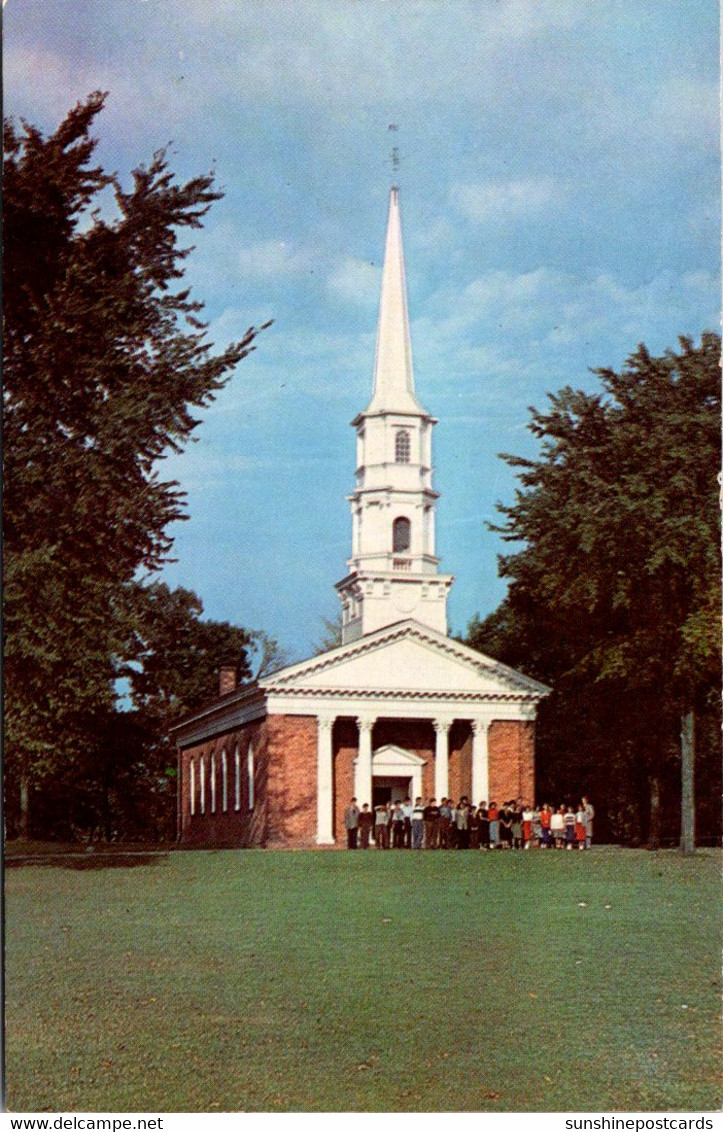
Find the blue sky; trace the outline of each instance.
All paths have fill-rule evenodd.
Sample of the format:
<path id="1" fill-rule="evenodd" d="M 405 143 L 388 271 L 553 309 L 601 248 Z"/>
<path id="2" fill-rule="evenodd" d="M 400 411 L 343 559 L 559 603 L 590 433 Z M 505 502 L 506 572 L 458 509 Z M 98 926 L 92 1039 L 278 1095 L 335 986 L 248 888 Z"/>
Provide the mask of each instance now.
<path id="1" fill-rule="evenodd" d="M 333 584 L 344 576 L 351 543 L 347 495 L 353 484 L 354 434 L 348 423 L 369 400 L 393 138 L 401 149 L 399 174 L 417 393 L 439 422 L 435 435 L 435 482 L 439 491 L 437 545 L 444 571 L 456 575 L 449 606 L 452 631 L 495 608 L 505 593 L 495 563 L 503 544 L 486 527 L 498 500 L 512 501 L 515 480 L 497 453 L 534 454 L 528 409 L 565 384 L 594 388 L 589 366 L 620 366 L 641 340 L 655 353 L 719 323 L 718 7 L 714 0 L 688 0 L 684 5 L 645 0 L 98 0 L 8 0 L 4 9 L 5 111 L 51 131 L 75 102 L 97 87 L 111 92 L 97 126 L 100 161 L 123 176 L 169 142 L 173 168 L 184 178 L 213 167 L 226 198 L 212 209 L 189 262 L 187 277 L 206 306 L 213 339 L 221 345 L 268 318 L 276 320 L 204 417 L 194 444 L 161 465 L 188 493 L 189 521 L 174 526 L 176 563 L 165 569 L 166 581 L 196 590 L 208 616 L 267 631 L 295 658 L 308 654 L 338 606 Z"/>

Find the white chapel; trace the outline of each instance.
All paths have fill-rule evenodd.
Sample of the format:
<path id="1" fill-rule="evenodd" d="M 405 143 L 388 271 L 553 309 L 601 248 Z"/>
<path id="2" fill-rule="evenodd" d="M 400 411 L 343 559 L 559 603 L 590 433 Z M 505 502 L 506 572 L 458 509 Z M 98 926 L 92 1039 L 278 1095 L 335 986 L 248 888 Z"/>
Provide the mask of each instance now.
<path id="1" fill-rule="evenodd" d="M 343 812 L 353 794 L 361 804 L 411 797 L 468 797 L 474 802 L 534 797 L 534 723 L 538 704 L 550 689 L 448 637 L 447 600 L 453 577 L 440 571 L 435 542 L 436 493 L 432 480 L 432 434 L 435 420 L 417 399 L 413 370 L 398 188 L 391 188 L 371 401 L 351 422 L 356 431 L 355 483 L 350 497 L 352 536 L 346 576 L 336 585 L 342 607 L 342 645 L 239 688 L 232 670 L 222 669 L 219 699 L 185 719 L 172 731 L 178 750 L 178 838 L 195 844 L 330 846 L 343 843 Z"/>

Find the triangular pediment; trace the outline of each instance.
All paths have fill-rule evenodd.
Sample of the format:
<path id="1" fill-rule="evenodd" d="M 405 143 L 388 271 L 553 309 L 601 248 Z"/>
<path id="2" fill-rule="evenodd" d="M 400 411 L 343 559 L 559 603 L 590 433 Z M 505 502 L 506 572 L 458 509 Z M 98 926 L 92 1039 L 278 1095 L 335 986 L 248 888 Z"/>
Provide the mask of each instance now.
<path id="1" fill-rule="evenodd" d="M 412 770 L 413 768 L 423 766 L 425 762 L 423 758 L 405 749 L 393 744 L 388 744 L 374 750 L 372 760 L 373 772 L 378 773 L 387 768 L 406 769 Z"/>
<path id="2" fill-rule="evenodd" d="M 548 693 L 548 688 L 516 671 L 414 621 L 409 620 L 392 625 L 345 645 L 283 669 L 259 682 L 268 691 L 335 691 L 392 693 L 410 691 L 423 694 L 456 694 L 511 697 L 538 700 Z"/>

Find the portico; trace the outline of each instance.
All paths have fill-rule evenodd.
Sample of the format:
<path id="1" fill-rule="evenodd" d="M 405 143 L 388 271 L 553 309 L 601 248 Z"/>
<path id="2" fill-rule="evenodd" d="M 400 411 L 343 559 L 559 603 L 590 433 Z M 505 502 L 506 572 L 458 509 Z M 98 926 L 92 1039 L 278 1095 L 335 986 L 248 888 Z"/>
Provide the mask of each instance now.
<path id="1" fill-rule="evenodd" d="M 339 814 L 353 794 L 360 805 L 371 804 L 376 780 L 406 781 L 410 796 L 442 797 L 466 795 L 477 804 L 493 795 L 531 797 L 534 779 L 533 730 L 536 705 L 546 690 L 536 682 L 416 622 L 408 621 L 388 626 L 340 648 L 284 670 L 262 681 L 270 711 L 286 716 L 313 716 L 316 723 L 316 844 L 333 845 L 339 836 Z M 373 686 L 367 677 L 373 672 L 376 678 Z"/>

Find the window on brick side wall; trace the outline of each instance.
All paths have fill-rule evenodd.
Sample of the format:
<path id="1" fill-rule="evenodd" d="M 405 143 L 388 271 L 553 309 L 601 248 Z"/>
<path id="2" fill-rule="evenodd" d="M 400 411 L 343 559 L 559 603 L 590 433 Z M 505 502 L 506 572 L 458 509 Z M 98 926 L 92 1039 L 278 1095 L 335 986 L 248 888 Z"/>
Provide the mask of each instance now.
<path id="1" fill-rule="evenodd" d="M 234 770 L 235 774 L 234 787 L 234 806 L 236 813 L 241 809 L 241 796 L 240 753 L 239 744 L 236 743 L 234 755 Z"/>
<path id="2" fill-rule="evenodd" d="M 189 761 L 189 801 L 190 815 L 194 817 L 196 810 L 196 782 L 195 763 L 193 758 L 191 757 Z"/>
<path id="3" fill-rule="evenodd" d="M 210 757 L 210 789 L 211 813 L 216 814 L 216 758 L 213 752 Z"/>
<path id="4" fill-rule="evenodd" d="M 253 747 L 250 742 L 247 753 L 247 768 L 248 790 L 248 808 L 250 812 L 254 807 L 254 756 Z"/>
<path id="5" fill-rule="evenodd" d="M 199 761 L 199 773 L 200 803 L 199 807 L 201 815 L 205 815 L 205 788 L 206 784 L 205 777 L 205 757 L 201 754 Z"/>
<path id="6" fill-rule="evenodd" d="M 228 810 L 228 762 L 225 747 L 221 754 L 221 771 L 222 793 L 222 809 L 225 814 Z"/>

